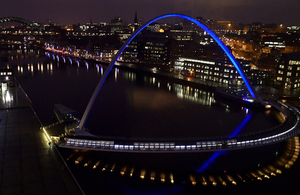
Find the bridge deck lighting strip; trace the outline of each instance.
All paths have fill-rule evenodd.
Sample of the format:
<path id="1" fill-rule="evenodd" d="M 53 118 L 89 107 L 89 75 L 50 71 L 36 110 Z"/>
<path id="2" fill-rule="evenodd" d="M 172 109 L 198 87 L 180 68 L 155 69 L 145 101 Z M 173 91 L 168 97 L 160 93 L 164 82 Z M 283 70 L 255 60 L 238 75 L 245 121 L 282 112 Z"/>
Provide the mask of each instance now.
<path id="1" fill-rule="evenodd" d="M 256 139 L 238 141 L 237 139 L 227 139 L 215 141 L 194 141 L 187 144 L 182 143 L 178 144 L 174 142 L 159 142 L 155 141 L 149 142 L 136 142 L 124 144 L 120 143 L 116 143 L 112 140 L 94 140 L 71 138 L 65 138 L 66 143 L 64 145 L 60 145 L 60 147 L 78 148 L 95 150 L 108 151 L 131 152 L 198 152 L 205 151 L 226 150 L 258 146 L 272 143 L 287 139 L 296 135 L 300 133 L 299 124 L 300 119 L 299 115 L 298 110 L 291 106 L 286 106 L 292 113 L 296 115 L 296 123 L 290 128 L 283 132 L 269 136 Z M 222 141 L 226 141 L 228 147 L 224 148 L 223 147 Z"/>

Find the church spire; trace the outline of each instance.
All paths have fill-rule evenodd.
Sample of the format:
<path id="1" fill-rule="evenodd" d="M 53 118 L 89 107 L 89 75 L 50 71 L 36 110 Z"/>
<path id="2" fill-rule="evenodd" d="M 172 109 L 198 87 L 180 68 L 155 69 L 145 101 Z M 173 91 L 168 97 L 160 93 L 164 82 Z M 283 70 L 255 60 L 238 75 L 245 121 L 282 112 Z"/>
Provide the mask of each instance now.
<path id="1" fill-rule="evenodd" d="M 134 24 L 134 28 L 133 31 L 137 30 L 138 26 L 137 12 L 136 10 L 135 12 Z"/>

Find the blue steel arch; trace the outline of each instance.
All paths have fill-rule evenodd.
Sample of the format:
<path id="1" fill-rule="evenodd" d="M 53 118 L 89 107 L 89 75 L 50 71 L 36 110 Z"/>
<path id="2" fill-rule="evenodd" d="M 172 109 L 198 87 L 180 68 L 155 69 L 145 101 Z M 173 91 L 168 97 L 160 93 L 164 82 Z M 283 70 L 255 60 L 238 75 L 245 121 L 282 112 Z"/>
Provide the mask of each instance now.
<path id="1" fill-rule="evenodd" d="M 109 73 L 113 67 L 116 61 L 122 53 L 123 51 L 130 42 L 146 27 L 150 24 L 158 20 L 169 17 L 178 17 L 189 20 L 194 23 L 196 24 L 204 30 L 216 41 L 226 54 L 228 56 L 232 63 L 235 67 L 242 78 L 249 92 L 253 98 L 257 98 L 247 78 L 244 73 L 241 69 L 238 63 L 232 54 L 222 41 L 207 27 L 206 26 L 195 19 L 185 15 L 177 14 L 167 14 L 155 18 L 151 20 L 142 26 L 131 35 L 125 42 L 114 57 L 108 66 L 105 72 L 101 78 L 90 100 L 79 125 L 79 130 L 83 130 L 85 123 L 96 98 L 102 87 Z"/>
<path id="2" fill-rule="evenodd" d="M 31 27 L 36 30 L 41 31 L 41 29 L 32 22 L 23 18 L 17 17 L 2 17 L 4 18 L 0 18 L 0 23 L 9 22 L 17 22 L 23 24 L 24 24 Z"/>

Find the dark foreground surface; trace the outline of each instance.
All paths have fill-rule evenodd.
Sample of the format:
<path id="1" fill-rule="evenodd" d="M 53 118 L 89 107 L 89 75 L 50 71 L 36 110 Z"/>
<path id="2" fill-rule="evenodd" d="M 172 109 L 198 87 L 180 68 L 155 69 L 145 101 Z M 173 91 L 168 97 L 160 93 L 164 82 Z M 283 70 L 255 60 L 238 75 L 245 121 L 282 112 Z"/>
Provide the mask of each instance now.
<path id="1" fill-rule="evenodd" d="M 13 98 L 9 100 L 2 97 L 0 105 L 0 194 L 7 195 L 30 194 L 81 194 L 80 190 L 59 156 L 54 147 L 50 147 L 44 133 L 40 129 L 41 124 L 32 110 L 30 106 L 30 102 L 19 88 L 17 87 L 8 90 Z"/>

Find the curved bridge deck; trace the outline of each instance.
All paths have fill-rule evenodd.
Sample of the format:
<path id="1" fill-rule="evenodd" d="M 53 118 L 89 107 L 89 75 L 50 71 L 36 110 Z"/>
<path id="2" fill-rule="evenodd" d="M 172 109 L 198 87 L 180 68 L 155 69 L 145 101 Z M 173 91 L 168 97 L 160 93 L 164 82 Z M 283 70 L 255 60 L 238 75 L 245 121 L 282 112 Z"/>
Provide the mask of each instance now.
<path id="1" fill-rule="evenodd" d="M 278 105 L 275 101 L 272 105 L 280 109 L 284 114 L 286 119 L 284 123 L 276 128 L 270 129 L 253 134 L 234 137 L 235 138 L 229 138 L 209 140 L 190 140 L 169 142 L 151 141 L 148 142 L 144 141 L 113 140 L 100 140 L 95 138 L 81 137 L 74 137 L 66 138 L 59 143 L 59 147 L 78 149 L 94 150 L 116 152 L 128 152 L 151 153 L 162 153 L 185 152 L 208 152 L 222 150 L 228 150 L 243 149 L 262 146 L 280 142 L 286 140 L 299 134 L 300 132 L 300 126 L 299 121 L 300 119 L 299 110 L 293 106 L 282 103 L 278 101 Z"/>

